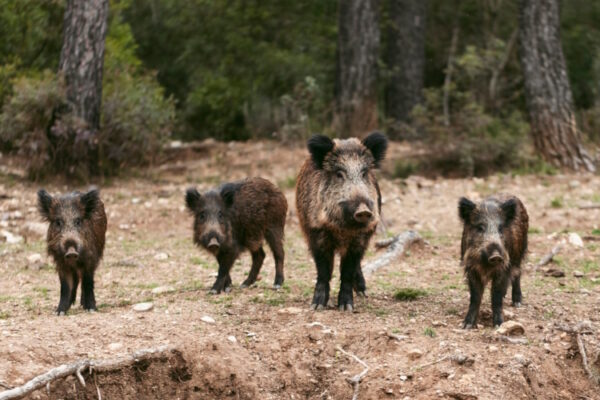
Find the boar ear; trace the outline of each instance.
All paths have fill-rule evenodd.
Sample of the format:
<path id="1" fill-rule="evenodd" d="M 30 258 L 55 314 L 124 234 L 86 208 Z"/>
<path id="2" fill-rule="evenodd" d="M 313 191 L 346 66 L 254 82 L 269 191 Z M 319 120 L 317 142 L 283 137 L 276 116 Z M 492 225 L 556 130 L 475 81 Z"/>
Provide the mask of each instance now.
<path id="1" fill-rule="evenodd" d="M 99 204 L 100 200 L 99 196 L 99 192 L 97 189 L 93 189 L 82 195 L 81 194 L 80 200 L 84 207 L 85 211 L 85 215 L 89 217 L 97 208 Z"/>
<path id="2" fill-rule="evenodd" d="M 313 161 L 317 167 L 317 168 L 321 169 L 323 165 L 323 161 L 326 155 L 333 149 L 334 145 L 333 141 L 329 137 L 322 135 L 314 135 L 307 141 L 307 146 L 310 153 Z"/>
<path id="3" fill-rule="evenodd" d="M 375 160 L 375 166 L 379 167 L 380 163 L 385 157 L 388 145 L 388 141 L 387 137 L 383 134 L 379 132 L 373 132 L 362 141 L 363 145 L 370 150 Z"/>
<path id="4" fill-rule="evenodd" d="M 475 208 L 476 206 L 477 205 L 470 200 L 464 197 L 461 197 L 458 204 L 459 214 L 459 215 L 461 219 L 465 223 L 469 221 L 469 218 L 472 212 Z"/>
<path id="5" fill-rule="evenodd" d="M 40 213 L 44 219 L 49 220 L 50 216 L 50 210 L 52 206 L 53 200 L 52 196 L 44 189 L 40 189 L 37 194 L 38 198 L 38 209 Z"/>
<path id="6" fill-rule="evenodd" d="M 222 186 L 220 194 L 227 207 L 230 207 L 233 203 L 236 192 L 239 190 L 242 184 L 240 183 L 228 183 Z"/>
<path id="7" fill-rule="evenodd" d="M 200 193 L 198 192 L 196 188 L 191 187 L 187 189 L 185 199 L 187 207 L 189 211 L 194 212 L 202 201 L 202 197 Z"/>
<path id="8" fill-rule="evenodd" d="M 501 208 L 504 214 L 505 218 L 505 223 L 508 224 L 513 220 L 516 214 L 516 208 L 517 204 L 516 200 L 513 198 L 508 200 L 501 204 Z"/>

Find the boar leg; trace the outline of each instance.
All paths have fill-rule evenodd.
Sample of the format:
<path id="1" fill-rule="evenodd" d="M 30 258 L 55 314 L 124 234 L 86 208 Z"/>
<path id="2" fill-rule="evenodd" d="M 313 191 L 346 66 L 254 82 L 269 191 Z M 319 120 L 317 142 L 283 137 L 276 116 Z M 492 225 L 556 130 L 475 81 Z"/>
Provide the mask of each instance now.
<path id="1" fill-rule="evenodd" d="M 265 253 L 262 247 L 259 247 L 257 251 L 252 251 L 251 255 L 252 257 L 252 264 L 251 269 L 247 278 L 241 285 L 241 288 L 245 288 L 250 286 L 255 283 L 263 263 L 265 257 Z"/>
<path id="2" fill-rule="evenodd" d="M 509 282 L 508 277 L 504 276 L 498 276 L 493 278 L 492 284 L 491 295 L 492 311 L 493 321 L 494 327 L 500 326 L 503 322 L 502 307 L 503 309 L 503 299 L 506 294 Z"/>
<path id="3" fill-rule="evenodd" d="M 218 294 L 222 291 L 229 291 L 232 283 L 231 278 L 229 274 L 237 255 L 233 254 L 230 252 L 223 253 L 219 253 L 217 258 L 219 265 L 218 276 L 210 291 L 211 294 Z"/>
<path id="4" fill-rule="evenodd" d="M 357 272 L 360 268 L 360 263 L 364 252 L 360 247 L 348 249 L 345 255 L 342 256 L 340 265 L 341 269 L 341 279 L 340 290 L 338 296 L 338 306 L 341 311 L 347 310 L 348 311 L 353 311 L 353 287 L 357 279 Z"/>
<path id="5" fill-rule="evenodd" d="M 72 305 L 74 304 L 76 300 L 77 290 L 79 283 L 79 276 L 77 273 L 73 273 L 73 286 L 71 292 L 70 301 L 70 305 Z"/>
<path id="6" fill-rule="evenodd" d="M 311 239 L 310 246 L 317 270 L 317 281 L 311 306 L 312 310 L 321 310 L 326 308 L 329 299 L 330 289 L 330 282 L 333 270 L 334 248 L 331 240 L 322 234 L 316 233 L 317 234 L 311 233 Z"/>
<path id="7" fill-rule="evenodd" d="M 472 273 L 468 275 L 468 282 L 470 293 L 470 302 L 469 309 L 464 321 L 463 325 L 463 329 L 471 329 L 476 327 L 478 315 L 482 299 L 484 288 L 483 283 L 478 275 Z"/>
<path id="8" fill-rule="evenodd" d="M 94 270 L 85 269 L 83 273 L 82 280 L 82 289 L 81 304 L 84 310 L 90 311 L 97 310 L 96 306 L 94 290 Z"/>
<path id="9" fill-rule="evenodd" d="M 520 281 L 521 276 L 520 275 L 520 269 L 517 274 L 512 278 L 512 305 L 515 307 L 520 307 L 522 302 L 522 295 Z"/>
<path id="10" fill-rule="evenodd" d="M 283 229 L 274 231 L 272 230 L 267 231 L 265 237 L 272 251 L 275 262 L 276 272 L 273 288 L 276 289 L 280 289 L 284 281 L 284 258 L 285 256 L 283 244 Z"/>
<path id="11" fill-rule="evenodd" d="M 74 280 L 73 276 L 74 274 L 70 271 L 59 272 L 60 286 L 60 298 L 59 303 L 57 309 L 57 315 L 65 315 L 69 309 L 71 305 L 71 293 L 73 289 L 73 284 Z"/>
<path id="12" fill-rule="evenodd" d="M 366 282 L 363 275 L 362 270 L 360 263 L 357 265 L 354 283 L 354 289 L 358 295 L 363 297 L 367 297 L 366 292 Z"/>

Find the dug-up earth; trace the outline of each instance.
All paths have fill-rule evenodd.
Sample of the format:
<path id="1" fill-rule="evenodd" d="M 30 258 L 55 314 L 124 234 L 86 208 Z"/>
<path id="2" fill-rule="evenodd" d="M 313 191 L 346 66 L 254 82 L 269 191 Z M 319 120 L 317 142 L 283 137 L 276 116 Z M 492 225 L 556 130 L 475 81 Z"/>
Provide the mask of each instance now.
<path id="1" fill-rule="evenodd" d="M 18 160 L 0 159 L 0 391 L 17 386 L 56 366 L 86 358 L 111 359 L 139 350 L 167 345 L 176 350 L 157 360 L 99 373 L 84 371 L 85 387 L 72 375 L 31 394 L 29 398 L 104 399 L 351 399 L 355 392 L 348 380 L 366 370 L 356 394 L 361 399 L 600 399 L 600 387 L 585 373 L 575 336 L 559 329 L 586 321 L 588 327 L 581 336 L 592 375 L 600 370 L 600 177 L 592 175 L 517 176 L 496 175 L 483 179 L 393 179 L 394 163 L 412 151 L 407 145 L 393 143 L 380 176 L 384 223 L 376 241 L 410 229 L 417 231 L 426 241 L 367 277 L 368 297 L 355 299 L 355 313 L 339 312 L 333 305 L 320 313 L 309 310 L 316 274 L 298 225 L 294 204 L 295 175 L 307 153 L 301 145 L 285 147 L 272 142 L 210 143 L 174 153 L 166 163 L 129 177 L 98 183 L 108 214 L 109 226 L 104 259 L 96 274 L 97 313 L 85 313 L 77 304 L 64 318 L 54 315 L 60 290 L 52 262 L 45 254 L 44 225 L 35 208 L 37 185 L 23 180 Z M 184 208 L 183 193 L 190 184 L 204 190 L 223 182 L 258 175 L 268 178 L 282 187 L 290 204 L 286 230 L 286 282 L 279 292 L 271 289 L 275 266 L 269 252 L 257 286 L 219 295 L 207 293 L 217 272 L 215 260 L 192 245 L 190 216 Z M 521 197 L 530 214 L 529 253 L 523 271 L 524 306 L 516 309 L 505 298 L 505 319 L 523 325 L 524 333 L 501 334 L 492 327 L 488 287 L 477 330 L 460 330 L 470 300 L 459 262 L 460 225 L 456 205 L 460 195 L 478 199 L 496 192 L 511 192 Z M 239 286 L 250 268 L 250 257 L 246 253 L 234 266 L 232 279 Z M 550 264 L 535 268 L 541 258 L 562 242 L 562 249 Z M 57 182 L 44 184 L 53 193 L 76 189 Z M 135 312 L 132 306 L 142 302 L 152 302 L 151 311 Z M 340 274 L 336 269 L 331 298 L 336 300 Z M 365 263 L 382 255 L 371 246 Z"/>

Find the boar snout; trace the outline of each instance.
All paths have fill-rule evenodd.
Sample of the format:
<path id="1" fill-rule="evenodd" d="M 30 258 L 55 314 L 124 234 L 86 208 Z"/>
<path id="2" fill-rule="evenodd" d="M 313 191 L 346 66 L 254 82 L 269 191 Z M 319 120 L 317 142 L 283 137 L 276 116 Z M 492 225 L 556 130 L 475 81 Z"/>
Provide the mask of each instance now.
<path id="1" fill-rule="evenodd" d="M 79 257 L 79 247 L 77 242 L 73 239 L 67 239 L 63 244 L 63 249 L 65 250 L 64 255 L 66 261 L 76 261 Z"/>
<path id="2" fill-rule="evenodd" d="M 482 253 L 483 262 L 484 261 L 491 265 L 499 265 L 505 263 L 505 258 L 503 255 L 502 249 L 499 245 L 494 243 L 488 246 Z"/>
<path id="3" fill-rule="evenodd" d="M 220 235 L 216 232 L 211 232 L 209 233 L 203 237 L 202 242 L 203 246 L 211 253 L 215 256 L 219 251 L 223 241 L 219 236 Z"/>
<path id="4" fill-rule="evenodd" d="M 218 241 L 215 237 L 212 237 L 209 241 L 207 245 L 207 249 L 212 252 L 215 253 L 217 252 L 220 247 L 220 245 Z"/>
<path id="5" fill-rule="evenodd" d="M 373 215 L 372 211 L 369 208 L 365 203 L 361 203 L 354 213 L 354 219 L 358 222 L 362 223 L 366 223 L 370 221 Z"/>

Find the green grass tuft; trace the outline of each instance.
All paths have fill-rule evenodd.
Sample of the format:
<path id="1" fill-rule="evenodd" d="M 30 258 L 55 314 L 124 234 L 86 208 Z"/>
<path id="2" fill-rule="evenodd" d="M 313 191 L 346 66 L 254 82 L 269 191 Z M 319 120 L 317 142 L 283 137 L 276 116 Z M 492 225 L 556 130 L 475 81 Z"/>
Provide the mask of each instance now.
<path id="1" fill-rule="evenodd" d="M 413 301 L 418 299 L 427 295 L 426 291 L 421 289 L 407 288 L 401 288 L 396 290 L 394 294 L 394 298 L 399 301 Z"/>

